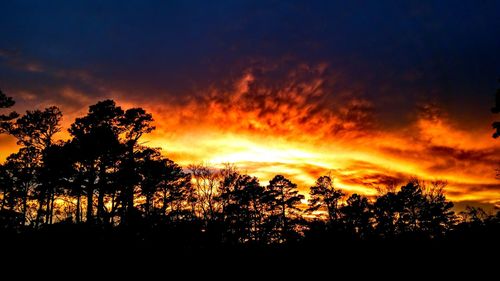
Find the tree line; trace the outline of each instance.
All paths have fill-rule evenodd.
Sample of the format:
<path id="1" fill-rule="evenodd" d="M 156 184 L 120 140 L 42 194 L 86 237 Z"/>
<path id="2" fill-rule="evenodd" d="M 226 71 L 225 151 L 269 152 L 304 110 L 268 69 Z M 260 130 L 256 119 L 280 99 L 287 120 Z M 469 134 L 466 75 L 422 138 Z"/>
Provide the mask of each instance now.
<path id="1" fill-rule="evenodd" d="M 453 204 L 446 199 L 444 192 L 446 182 L 440 181 L 428 182 L 412 179 L 398 189 L 393 186 L 383 187 L 376 198 L 369 198 L 356 194 L 347 194 L 335 187 L 331 176 L 320 176 L 310 189 L 308 201 L 298 191 L 297 185 L 282 175 L 277 175 L 263 186 L 258 178 L 239 172 L 234 165 L 227 164 L 219 170 L 204 164 L 193 165 L 183 168 L 163 155 L 160 149 L 146 146 L 141 143 L 141 138 L 155 129 L 152 115 L 141 108 L 123 109 L 112 100 L 104 100 L 90 106 L 86 115 L 75 120 L 68 130 L 70 138 L 64 141 L 54 139 L 55 134 L 61 131 L 62 112 L 55 106 L 40 110 L 30 110 L 21 116 L 13 111 L 0 116 L 0 132 L 15 137 L 20 148 L 18 152 L 11 154 L 0 166 L 0 232 L 17 233 L 42 229 L 52 225 L 90 225 L 108 229 L 173 228 L 189 227 L 190 235 L 204 235 L 217 242 L 231 245 L 256 244 L 284 244 L 305 241 L 319 241 L 325 237 L 340 237 L 353 240 L 394 239 L 441 239 L 493 229 L 498 233 L 500 214 L 490 215 L 478 208 L 470 208 L 457 215 L 453 210 Z M 14 101 L 0 91 L 0 108 L 7 110 L 14 105 Z"/>

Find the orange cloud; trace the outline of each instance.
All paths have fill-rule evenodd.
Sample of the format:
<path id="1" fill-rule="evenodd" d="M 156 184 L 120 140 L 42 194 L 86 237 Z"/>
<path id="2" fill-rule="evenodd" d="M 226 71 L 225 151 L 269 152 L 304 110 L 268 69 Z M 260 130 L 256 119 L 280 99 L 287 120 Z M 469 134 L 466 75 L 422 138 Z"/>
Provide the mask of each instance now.
<path id="1" fill-rule="evenodd" d="M 500 201 L 500 182 L 495 179 L 495 168 L 500 162 L 500 148 L 487 127 L 475 130 L 463 130 L 456 121 L 450 119 L 434 105 L 424 104 L 411 122 L 402 127 L 385 129 L 375 116 L 377 110 L 370 100 L 358 94 L 331 91 L 331 85 L 336 80 L 326 76 L 327 64 L 311 66 L 302 64 L 289 71 L 277 73 L 276 67 L 247 69 L 238 77 L 219 82 L 200 92 L 162 97 L 152 97 L 128 96 L 124 91 L 114 91 L 97 84 L 109 94 L 89 96 L 71 87 L 61 87 L 54 99 L 43 102 L 61 106 L 65 115 L 65 126 L 69 125 L 76 116 L 85 114 L 87 106 L 102 98 L 113 98 L 124 107 L 141 106 L 152 112 L 156 122 L 157 130 L 143 140 L 146 145 L 163 148 L 167 156 L 183 165 L 200 162 L 206 162 L 216 165 L 226 162 L 236 163 L 242 171 L 259 177 L 264 183 L 278 173 L 288 176 L 298 183 L 304 192 L 320 175 L 329 174 L 335 177 L 335 184 L 349 192 L 376 195 L 376 188 L 415 176 L 425 180 L 445 179 L 449 184 L 447 190 L 449 198 L 458 201 L 472 201 L 496 204 Z M 78 79 L 96 80 L 84 75 Z"/>
<path id="2" fill-rule="evenodd" d="M 212 163 L 235 162 L 243 170 L 267 180 L 277 173 L 289 175 L 306 189 L 321 174 L 330 173 L 336 177 L 337 184 L 348 191 L 373 195 L 377 186 L 385 185 L 398 179 L 403 180 L 415 176 L 428 180 L 442 179 L 449 182 L 449 197 L 454 200 L 474 200 L 493 203 L 500 200 L 500 184 L 495 178 L 495 167 L 500 161 L 500 149 L 488 130 L 465 131 L 439 112 L 438 108 L 428 105 L 422 107 L 415 121 L 403 128 L 382 130 L 374 118 L 372 104 L 361 97 L 348 96 L 341 104 L 334 104 L 323 86 L 322 68 L 303 67 L 292 72 L 283 80 L 270 85 L 249 71 L 233 81 L 231 87 L 214 87 L 192 98 L 185 104 L 158 105 L 153 106 L 159 129 L 148 141 L 153 145 L 163 147 L 168 155 L 183 164 L 204 160 Z M 301 80 L 301 71 L 309 75 L 307 79 Z"/>

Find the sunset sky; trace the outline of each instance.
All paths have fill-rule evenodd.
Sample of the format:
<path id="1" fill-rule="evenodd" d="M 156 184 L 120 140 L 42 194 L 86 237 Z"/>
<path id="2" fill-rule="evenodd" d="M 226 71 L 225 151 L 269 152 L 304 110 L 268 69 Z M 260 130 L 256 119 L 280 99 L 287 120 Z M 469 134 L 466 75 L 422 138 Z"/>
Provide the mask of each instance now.
<path id="1" fill-rule="evenodd" d="M 447 196 L 461 206 L 471 203 L 489 208 L 500 205 L 500 180 L 495 178 L 495 170 L 500 164 L 500 140 L 492 138 L 491 122 L 500 117 L 490 113 L 500 73 L 500 1 L 338 1 L 234 1 L 4 1 L 0 2 L 0 89 L 17 101 L 17 112 L 54 105 L 62 108 L 65 128 L 97 101 L 111 97 L 124 108 L 141 106 L 154 115 L 157 130 L 143 139 L 146 145 L 163 148 L 166 156 L 183 165 L 204 162 L 215 165 L 226 162 L 236 163 L 240 170 L 259 177 L 264 185 L 274 174 L 285 174 L 305 192 L 320 175 L 331 174 L 337 186 L 349 191 L 374 196 L 377 187 L 416 176 L 425 180 L 448 180 Z M 0 160 L 16 150 L 15 140 L 5 135 L 0 135 Z"/>

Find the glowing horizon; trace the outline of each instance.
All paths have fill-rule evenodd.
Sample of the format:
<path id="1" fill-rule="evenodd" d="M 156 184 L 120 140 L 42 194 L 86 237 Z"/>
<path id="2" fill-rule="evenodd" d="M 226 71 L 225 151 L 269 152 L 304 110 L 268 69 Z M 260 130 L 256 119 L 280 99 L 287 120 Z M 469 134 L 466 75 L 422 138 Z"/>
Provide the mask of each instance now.
<path id="1" fill-rule="evenodd" d="M 319 176 L 329 174 L 335 178 L 335 184 L 349 193 L 358 193 L 370 196 L 376 194 L 376 188 L 396 181 L 400 183 L 414 176 L 429 181 L 438 179 L 448 181 L 447 196 L 454 201 L 469 201 L 497 205 L 500 201 L 500 188 L 492 163 L 500 159 L 496 156 L 500 150 L 495 140 L 491 138 L 491 130 L 465 131 L 454 125 L 439 108 L 426 105 L 413 122 L 395 130 L 385 130 L 375 126 L 367 127 L 366 123 L 376 122 L 366 112 L 371 108 L 368 101 L 356 98 L 349 99 L 337 112 L 326 110 L 323 102 L 311 102 L 312 98 L 320 98 L 325 94 L 321 89 L 321 79 L 314 78 L 301 84 L 289 80 L 278 90 L 266 88 L 248 72 L 233 82 L 232 86 L 224 90 L 209 88 L 205 99 L 193 100 L 183 104 L 164 104 L 127 101 L 123 93 L 117 94 L 116 103 L 125 108 L 141 106 L 154 115 L 157 130 L 143 138 L 143 143 L 152 147 L 160 147 L 165 155 L 185 167 L 190 164 L 204 162 L 215 166 L 225 163 L 233 163 L 243 172 L 258 177 L 263 185 L 276 174 L 283 174 L 297 183 L 304 194 Z M 84 99 L 88 104 L 65 115 L 63 132 L 59 135 L 63 139 L 69 138 L 66 129 L 75 117 L 85 115 L 87 107 L 95 101 Z M 85 95 L 67 88 L 60 94 L 79 99 Z M 11 93 L 12 97 L 23 100 L 22 95 Z M 2 150 L 2 158 L 6 157 L 6 150 Z M 64 109 L 68 106 L 55 103 Z M 10 153 L 16 149 L 11 145 Z"/>
<path id="2" fill-rule="evenodd" d="M 432 3 L 351 2 L 290 0 L 270 3 L 266 1 L 197 1 L 187 4 L 182 1 L 137 2 L 107 1 L 94 5 L 86 1 L 48 5 L 34 1 L 3 1 L 2 6 L 6 12 L 0 20 L 0 89 L 18 103 L 13 109 L 22 114 L 26 110 L 57 106 L 63 111 L 63 132 L 57 137 L 68 139 L 67 127 L 77 118 L 86 114 L 89 106 L 100 100 L 112 99 L 123 108 L 141 107 L 154 116 L 156 131 L 143 137 L 143 144 L 162 148 L 166 156 L 180 164 L 234 162 L 241 171 L 257 176 L 265 184 L 274 174 L 283 174 L 298 184 L 304 193 L 318 176 L 330 173 L 335 179 L 336 185 L 350 192 L 374 195 L 376 187 L 415 176 L 429 181 L 439 179 L 448 181 L 447 196 L 455 202 L 485 204 L 490 208 L 500 207 L 500 181 L 495 170 L 500 168 L 500 141 L 492 138 L 493 130 L 491 124 L 500 118 L 489 110 L 495 105 L 495 94 L 500 67 L 500 26 L 498 22 L 499 1 L 455 3 L 451 1 Z M 0 160 L 17 150 L 13 139 L 2 133 L 0 137 Z"/>

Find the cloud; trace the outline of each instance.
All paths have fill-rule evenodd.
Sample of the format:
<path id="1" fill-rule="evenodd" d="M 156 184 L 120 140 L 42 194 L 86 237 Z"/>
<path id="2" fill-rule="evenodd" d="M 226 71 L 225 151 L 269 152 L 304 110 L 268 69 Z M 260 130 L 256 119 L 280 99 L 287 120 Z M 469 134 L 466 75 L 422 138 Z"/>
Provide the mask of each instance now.
<path id="1" fill-rule="evenodd" d="M 448 181 L 447 195 L 454 200 L 471 200 L 477 202 L 492 202 L 500 200 L 499 182 L 494 179 L 494 169 L 500 161 L 498 144 L 490 138 L 489 129 L 464 130 L 460 125 L 460 120 L 453 120 L 439 104 L 426 102 L 416 104 L 415 109 L 402 118 L 406 120 L 396 127 L 386 126 L 387 121 L 379 118 L 381 112 L 390 108 L 380 107 L 379 101 L 365 94 L 367 87 L 343 77 L 332 65 L 325 63 L 310 64 L 289 60 L 267 63 L 258 60 L 239 71 L 231 72 L 223 79 L 214 81 L 206 87 L 193 90 L 184 90 L 182 94 L 169 92 L 136 94 L 144 89 L 138 88 L 128 90 L 97 78 L 89 71 L 74 69 L 62 69 L 41 63 L 43 71 L 34 73 L 36 83 L 27 87 L 17 86 L 13 96 L 21 101 L 19 106 L 27 108 L 59 105 L 64 113 L 64 124 L 66 128 L 77 117 L 86 113 L 88 106 L 101 99 L 112 98 L 125 108 L 140 106 L 153 113 L 158 130 L 144 139 L 144 144 L 164 148 L 166 155 L 184 165 L 205 161 L 212 163 L 235 162 L 244 171 L 259 177 L 264 183 L 278 173 L 286 175 L 298 183 L 304 193 L 320 175 L 331 174 L 340 188 L 350 193 L 376 195 L 376 188 L 401 182 L 413 176 L 427 180 L 442 179 Z M 43 77 L 48 79 L 50 86 L 39 86 Z M 22 70 L 31 73 L 29 69 Z"/>
<path id="2" fill-rule="evenodd" d="M 270 134 L 296 138 L 302 136 L 306 139 L 322 139 L 334 135 L 339 136 L 351 134 L 362 134 L 373 127 L 373 106 L 369 101 L 359 96 L 348 96 L 343 93 L 332 92 L 330 84 L 335 83 L 327 70 L 327 64 L 311 65 L 299 64 L 291 69 L 282 66 L 268 67 L 256 67 L 245 70 L 242 75 L 229 78 L 225 81 L 219 81 L 199 92 L 187 96 L 183 95 L 184 102 L 179 103 L 175 98 L 158 111 L 176 112 L 178 117 L 172 116 L 176 123 L 189 124 L 189 126 L 215 126 L 218 130 L 266 135 Z"/>
<path id="3" fill-rule="evenodd" d="M 472 198 L 477 201 L 500 200 L 499 184 L 495 179 L 495 167 L 500 161 L 500 149 L 486 129 L 464 130 L 437 103 L 424 103 L 416 104 L 409 123 L 402 127 L 385 128 L 382 121 L 377 119 L 379 108 L 362 94 L 339 92 L 333 91 L 336 77 L 326 64 L 314 65 L 297 64 L 292 70 L 278 66 L 249 68 L 238 75 L 216 83 L 201 92 L 185 97 L 185 101 L 159 105 L 145 106 L 153 110 L 159 129 L 151 139 L 178 160 L 188 159 L 195 160 L 202 159 L 220 162 L 238 162 L 244 170 L 268 180 L 276 173 L 283 173 L 297 180 L 304 191 L 321 175 L 330 173 L 335 177 L 339 185 L 347 191 L 374 195 L 377 187 L 403 182 L 415 176 L 425 180 L 443 179 L 449 182 L 448 193 L 453 200 Z"/>
<path id="4" fill-rule="evenodd" d="M 5 49 L 0 49 L 0 59 L 3 59 L 7 65 L 11 68 L 16 70 L 36 73 L 45 71 L 45 67 L 38 61 L 33 59 L 28 59 L 22 56 L 19 51 L 13 51 Z"/>

